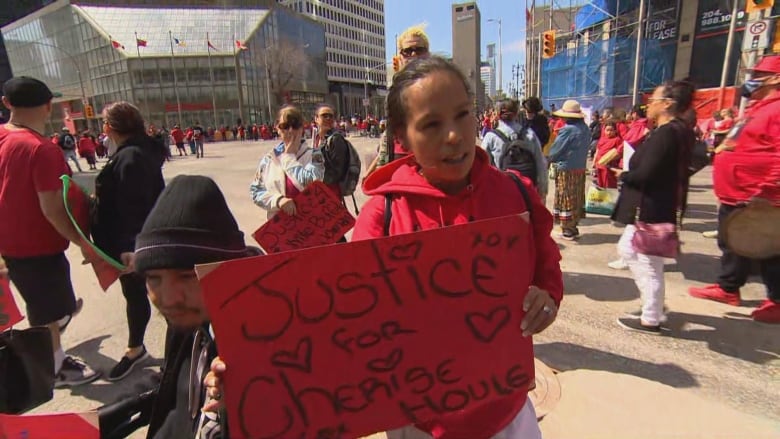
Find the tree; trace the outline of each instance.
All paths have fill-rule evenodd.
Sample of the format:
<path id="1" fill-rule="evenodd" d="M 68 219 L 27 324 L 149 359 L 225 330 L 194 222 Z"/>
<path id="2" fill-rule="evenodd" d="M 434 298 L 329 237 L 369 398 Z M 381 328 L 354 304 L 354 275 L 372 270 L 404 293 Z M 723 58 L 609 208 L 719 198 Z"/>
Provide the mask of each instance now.
<path id="1" fill-rule="evenodd" d="M 264 50 L 265 61 L 269 77 L 270 89 L 275 103 L 280 103 L 285 102 L 285 96 L 289 90 L 289 87 L 296 81 L 300 81 L 304 79 L 309 68 L 310 60 L 306 54 L 303 46 L 295 42 L 287 40 L 282 40 L 277 44 Z"/>

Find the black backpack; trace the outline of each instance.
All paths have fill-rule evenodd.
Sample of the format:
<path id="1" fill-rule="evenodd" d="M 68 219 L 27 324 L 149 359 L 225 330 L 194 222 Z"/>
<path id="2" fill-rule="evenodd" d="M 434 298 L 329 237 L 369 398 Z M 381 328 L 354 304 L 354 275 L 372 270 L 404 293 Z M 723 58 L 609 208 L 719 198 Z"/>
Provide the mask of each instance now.
<path id="1" fill-rule="evenodd" d="M 525 129 L 518 134 L 518 138 L 514 140 L 509 139 L 504 133 L 495 129 L 490 131 L 500 138 L 504 143 L 504 151 L 500 163 L 496 164 L 497 168 L 500 164 L 500 170 L 504 171 L 513 170 L 530 179 L 535 187 L 537 184 L 537 164 L 534 155 L 525 147 L 528 143 L 524 137 Z"/>
<path id="2" fill-rule="evenodd" d="M 532 220 L 533 216 L 531 201 L 527 189 L 518 176 L 511 172 L 505 172 L 511 178 L 518 188 L 522 196 L 529 214 L 529 221 Z M 391 207 L 393 199 L 391 194 L 385 194 L 385 206 L 383 230 L 383 236 L 389 236 L 390 226 L 392 215 Z"/>
<path id="3" fill-rule="evenodd" d="M 341 181 L 338 182 L 342 197 L 351 197 L 357 215 L 359 211 L 354 194 L 359 183 L 361 172 L 361 167 L 362 163 L 359 155 L 357 151 L 350 141 L 345 138 L 343 134 L 337 131 L 327 137 L 323 148 L 331 148 L 331 143 L 334 136 L 339 136 L 343 139 L 347 146 L 349 157 L 346 167 L 346 171 Z M 333 167 L 333 164 L 329 162 L 327 154 L 323 154 L 325 161 L 324 165 L 327 168 Z"/>

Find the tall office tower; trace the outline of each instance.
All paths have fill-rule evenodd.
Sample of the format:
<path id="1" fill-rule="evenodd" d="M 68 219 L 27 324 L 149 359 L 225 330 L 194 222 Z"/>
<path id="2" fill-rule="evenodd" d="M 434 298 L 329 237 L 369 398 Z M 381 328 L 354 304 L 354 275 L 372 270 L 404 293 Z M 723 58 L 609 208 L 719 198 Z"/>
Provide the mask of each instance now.
<path id="1" fill-rule="evenodd" d="M 382 96 L 386 93 L 387 79 L 387 67 L 385 59 L 385 48 L 386 42 L 384 12 L 384 0 L 277 0 L 278 3 L 291 8 L 301 14 L 307 15 L 324 24 L 326 33 L 327 67 L 331 98 L 336 101 L 337 110 L 341 115 L 363 114 L 367 111 L 371 114 L 377 114 L 382 111 Z"/>
<path id="2" fill-rule="evenodd" d="M 495 70 L 490 62 L 483 62 L 480 69 L 480 74 L 481 80 L 484 86 L 484 94 L 492 99 L 496 96 L 496 75 Z"/>
<path id="3" fill-rule="evenodd" d="M 480 76 L 481 58 L 481 15 L 476 2 L 452 4 L 452 35 L 453 61 L 465 74 L 472 90 L 475 94 L 475 106 L 478 110 L 482 110 L 484 106 L 484 90 Z"/>

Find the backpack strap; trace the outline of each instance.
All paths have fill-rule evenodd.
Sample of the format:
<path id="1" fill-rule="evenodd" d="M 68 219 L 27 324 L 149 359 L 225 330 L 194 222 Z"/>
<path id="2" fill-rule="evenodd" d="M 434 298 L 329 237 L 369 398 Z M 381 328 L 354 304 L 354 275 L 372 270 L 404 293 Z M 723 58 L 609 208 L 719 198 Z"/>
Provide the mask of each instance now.
<path id="1" fill-rule="evenodd" d="M 391 212 L 392 204 L 392 194 L 385 194 L 385 210 L 384 215 L 383 236 L 389 236 L 390 230 L 390 224 L 392 217 L 392 210 Z"/>
<path id="2" fill-rule="evenodd" d="M 527 189 L 524 184 L 518 176 L 512 172 L 505 172 L 514 182 L 520 191 L 526 205 L 527 211 L 529 212 L 529 216 L 533 217 L 533 212 L 531 203 L 530 196 Z"/>
<path id="3" fill-rule="evenodd" d="M 507 144 L 511 142 L 511 139 L 504 134 L 504 133 L 497 129 L 493 129 L 489 131 L 499 137 L 503 142 L 507 143 Z"/>

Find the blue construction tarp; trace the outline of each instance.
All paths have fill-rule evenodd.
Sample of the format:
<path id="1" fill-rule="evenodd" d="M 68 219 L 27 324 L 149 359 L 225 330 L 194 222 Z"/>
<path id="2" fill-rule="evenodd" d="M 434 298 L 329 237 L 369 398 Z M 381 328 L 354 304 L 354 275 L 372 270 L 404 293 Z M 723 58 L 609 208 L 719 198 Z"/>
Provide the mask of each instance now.
<path id="1" fill-rule="evenodd" d="M 583 101 L 607 102 L 616 97 L 633 95 L 633 82 L 636 47 L 636 38 L 613 38 L 585 44 L 579 44 L 574 48 L 566 48 L 551 58 L 542 61 L 542 97 L 547 106 L 552 103 L 558 104 L 567 99 L 577 99 Z M 676 52 L 674 41 L 663 43 L 657 40 L 644 40 L 640 66 L 641 70 L 639 86 L 641 91 L 650 91 L 665 81 L 673 78 Z M 605 105 L 596 103 L 595 107 L 600 108 Z"/>
<path id="2" fill-rule="evenodd" d="M 637 8 L 639 4 L 639 0 L 592 0 L 580 8 L 575 17 L 575 30 L 579 32 L 611 18 L 610 15 L 614 16 L 620 13 L 624 13 Z"/>

